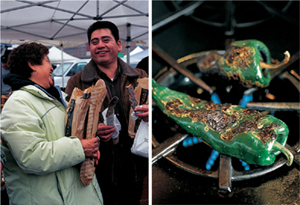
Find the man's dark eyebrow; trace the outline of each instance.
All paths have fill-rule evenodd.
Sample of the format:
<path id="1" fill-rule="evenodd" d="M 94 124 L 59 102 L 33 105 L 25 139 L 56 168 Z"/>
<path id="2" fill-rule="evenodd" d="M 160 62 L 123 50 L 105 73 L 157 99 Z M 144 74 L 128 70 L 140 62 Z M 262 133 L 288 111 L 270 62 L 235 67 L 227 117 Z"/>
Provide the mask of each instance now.
<path id="1" fill-rule="evenodd" d="M 102 36 L 101 39 L 103 39 L 107 38 L 112 39 L 112 37 L 108 36 Z M 90 40 L 92 41 L 95 40 L 99 40 L 99 38 L 97 37 L 94 38 Z"/>
<path id="2" fill-rule="evenodd" d="M 104 36 L 100 38 L 104 39 L 102 38 L 108 38 L 112 39 L 112 37 L 108 36 Z"/>
<path id="3" fill-rule="evenodd" d="M 92 39 L 91 40 L 91 41 L 96 40 L 98 40 L 98 38 L 96 37 Z"/>

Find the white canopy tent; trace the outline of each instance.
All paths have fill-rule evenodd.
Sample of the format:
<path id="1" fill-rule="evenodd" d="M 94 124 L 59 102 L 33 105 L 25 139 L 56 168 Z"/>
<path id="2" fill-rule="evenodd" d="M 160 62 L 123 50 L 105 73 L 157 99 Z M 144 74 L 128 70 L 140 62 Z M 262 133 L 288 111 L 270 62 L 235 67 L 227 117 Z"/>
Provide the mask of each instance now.
<path id="1" fill-rule="evenodd" d="M 65 53 L 61 54 L 61 50 L 60 50 L 54 46 L 50 48 L 49 51 L 48 57 L 49 57 L 51 64 L 60 64 L 62 61 L 62 55 L 63 57 L 63 61 L 79 60 L 79 58 L 77 58 L 64 52 Z"/>
<path id="2" fill-rule="evenodd" d="M 148 40 L 148 0 L 112 0 L 108 1 L 98 0 L 79 0 L 75 1 L 67 0 L 42 0 L 36 1 L 16 0 L 5 1 L 1 0 L 1 43 L 7 43 L 16 44 L 28 41 L 37 41 L 49 45 L 60 46 L 62 50 L 65 47 L 70 47 L 87 42 L 86 30 L 93 22 L 101 20 L 110 21 L 116 24 L 119 29 L 120 36 L 120 40 L 127 42 L 128 55 L 130 53 L 130 41 Z"/>
<path id="3" fill-rule="evenodd" d="M 142 59 L 148 56 L 149 56 L 149 49 L 144 49 L 146 50 L 142 50 L 138 52 L 131 52 L 129 58 L 130 58 L 130 62 L 131 66 L 135 67 Z M 127 58 L 127 56 L 125 56 L 121 59 L 126 62 Z"/>
<path id="4" fill-rule="evenodd" d="M 130 55 L 134 55 L 135 54 L 143 51 L 144 50 L 140 47 L 138 45 L 135 49 L 130 52 Z M 125 57 L 128 55 L 123 56 Z"/>
<path id="5" fill-rule="evenodd" d="M 59 48 L 63 46 L 63 48 L 75 47 L 76 46 L 81 45 L 86 43 L 85 41 L 79 42 L 72 41 L 68 41 L 50 40 L 24 40 L 6 39 L 2 39 L 1 37 L 1 43 L 11 44 L 15 45 L 19 45 L 25 43 L 35 42 L 40 43 L 48 47 L 54 46 L 59 47 Z"/>
<path id="6" fill-rule="evenodd" d="M 129 56 L 132 58 L 134 58 L 142 60 L 144 58 L 148 56 L 149 56 L 149 49 L 146 49 L 142 51 Z"/>

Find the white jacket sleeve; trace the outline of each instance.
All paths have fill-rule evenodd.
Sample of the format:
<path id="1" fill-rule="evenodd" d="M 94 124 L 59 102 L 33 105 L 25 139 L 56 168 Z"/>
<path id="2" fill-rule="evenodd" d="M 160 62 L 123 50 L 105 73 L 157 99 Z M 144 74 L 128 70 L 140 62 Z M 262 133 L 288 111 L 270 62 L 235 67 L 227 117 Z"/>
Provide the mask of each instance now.
<path id="1" fill-rule="evenodd" d="M 50 110 L 57 115 L 51 116 L 48 110 L 43 117 L 54 118 L 53 121 L 54 125 L 50 126 L 52 121 L 48 119 L 47 124 L 40 116 L 43 109 L 35 105 L 36 103 L 17 98 L 17 99 L 7 102 L 11 103 L 5 108 L 1 114 L 1 133 L 3 141 L 9 148 L 13 157 L 22 170 L 26 173 L 42 175 L 75 165 L 83 161 L 85 157 L 83 149 L 79 139 L 75 137 L 64 137 L 62 131 L 63 130 L 60 126 L 60 133 L 57 133 L 57 125 L 65 122 L 63 118 L 64 113 L 55 106 Z"/>

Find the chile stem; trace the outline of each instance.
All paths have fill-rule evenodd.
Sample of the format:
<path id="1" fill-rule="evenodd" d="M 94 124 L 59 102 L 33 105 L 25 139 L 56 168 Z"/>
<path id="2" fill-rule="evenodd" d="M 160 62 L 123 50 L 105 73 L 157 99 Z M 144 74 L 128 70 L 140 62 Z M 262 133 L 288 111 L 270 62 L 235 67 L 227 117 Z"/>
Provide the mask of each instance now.
<path id="1" fill-rule="evenodd" d="M 285 57 L 282 62 L 275 64 L 268 64 L 264 62 L 260 62 L 260 65 L 263 70 L 263 68 L 270 69 L 276 69 L 283 65 L 287 64 L 288 63 L 290 59 L 290 55 L 288 51 L 287 51 L 283 54 L 285 54 Z"/>
<path id="2" fill-rule="evenodd" d="M 279 151 L 283 153 L 287 158 L 286 164 L 287 166 L 291 166 L 291 165 L 293 162 L 294 157 L 292 153 L 284 146 L 279 143 L 280 142 L 275 141 L 273 147 L 274 149 Z"/>

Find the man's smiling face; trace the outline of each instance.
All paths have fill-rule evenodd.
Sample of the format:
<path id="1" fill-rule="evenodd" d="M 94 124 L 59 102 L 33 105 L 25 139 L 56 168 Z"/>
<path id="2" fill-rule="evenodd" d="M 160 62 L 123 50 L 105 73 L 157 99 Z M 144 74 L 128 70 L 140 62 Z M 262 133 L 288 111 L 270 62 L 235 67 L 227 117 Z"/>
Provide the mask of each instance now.
<path id="1" fill-rule="evenodd" d="M 116 42 L 110 30 L 111 29 L 106 28 L 104 29 L 99 29 L 94 31 L 91 35 L 90 47 L 91 55 L 92 58 L 97 65 L 104 66 L 108 66 L 111 64 L 116 62 L 118 54 L 121 50 L 121 44 L 120 39 Z"/>

